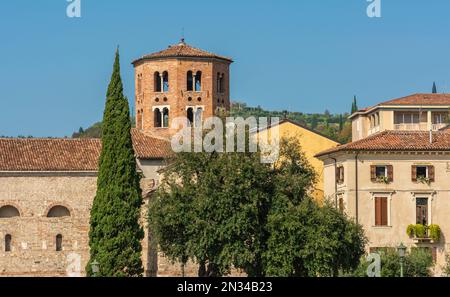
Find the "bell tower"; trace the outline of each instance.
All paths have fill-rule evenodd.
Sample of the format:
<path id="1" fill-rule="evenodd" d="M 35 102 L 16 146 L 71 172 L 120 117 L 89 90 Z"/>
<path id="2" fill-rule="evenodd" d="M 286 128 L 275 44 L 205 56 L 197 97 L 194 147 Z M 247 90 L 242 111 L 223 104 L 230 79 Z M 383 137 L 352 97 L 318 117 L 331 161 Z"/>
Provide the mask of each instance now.
<path id="1" fill-rule="evenodd" d="M 178 44 L 170 46 L 162 51 L 146 55 L 132 62 L 135 69 L 135 84 L 136 128 L 152 136 L 162 138 L 168 138 L 177 131 L 170 128 L 172 119 L 182 117 L 186 118 L 193 127 L 201 122 L 203 118 L 210 117 L 216 114 L 220 110 L 230 110 L 230 64 L 234 61 L 230 58 L 221 56 L 190 46 L 182 39 Z"/>

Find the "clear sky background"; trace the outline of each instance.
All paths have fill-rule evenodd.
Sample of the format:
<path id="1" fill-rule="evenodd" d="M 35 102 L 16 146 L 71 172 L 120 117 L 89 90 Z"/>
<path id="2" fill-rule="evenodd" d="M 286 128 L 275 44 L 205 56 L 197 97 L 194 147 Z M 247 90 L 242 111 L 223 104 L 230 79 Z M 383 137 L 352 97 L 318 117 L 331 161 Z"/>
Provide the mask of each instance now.
<path id="1" fill-rule="evenodd" d="M 327 109 L 334 113 L 349 112 L 353 95 L 357 95 L 359 107 L 369 106 L 385 100 L 419 92 L 430 92 L 434 80 L 438 84 L 438 92 L 450 92 L 450 0 L 382 0 L 382 19 L 368 18 L 366 14 L 367 0 L 281 0 L 277 1 L 249 0 L 187 0 L 82 0 L 82 18 L 72 20 L 66 16 L 67 0 L 6 0 L 0 2 L 0 135 L 69 136 L 81 126 L 86 127 L 101 119 L 116 46 L 120 43 L 122 72 L 126 94 L 132 103 L 134 96 L 134 75 L 131 61 L 145 54 L 161 50 L 179 41 L 183 27 L 187 43 L 222 55 L 233 57 L 231 91 L 231 99 L 273 110 L 285 109 L 307 113 L 322 112 Z"/>

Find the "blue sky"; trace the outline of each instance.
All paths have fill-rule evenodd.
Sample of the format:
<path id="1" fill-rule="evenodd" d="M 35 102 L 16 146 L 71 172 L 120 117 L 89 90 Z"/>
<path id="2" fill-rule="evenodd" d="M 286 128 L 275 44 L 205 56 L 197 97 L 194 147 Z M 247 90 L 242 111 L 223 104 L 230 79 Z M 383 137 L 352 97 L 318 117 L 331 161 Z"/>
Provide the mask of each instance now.
<path id="1" fill-rule="evenodd" d="M 437 83 L 439 92 L 450 92 L 450 0 L 382 0 L 382 18 L 372 19 L 366 16 L 367 0 L 287 0 L 271 1 L 255 0 L 237 1 L 192 0 L 188 1 L 110 0 L 82 0 L 82 18 L 72 20 L 66 16 L 67 0 L 13 0 L 0 3 L 0 135 L 69 136 L 81 126 L 86 127 L 101 119 L 116 46 L 120 44 L 123 80 L 126 94 L 130 99 L 134 98 L 132 60 L 144 54 L 160 50 L 179 41 L 183 26 L 188 44 L 220 54 L 233 57 L 231 91 L 232 99 L 246 102 L 250 105 L 279 110 L 286 109 L 305 112 L 322 112 L 327 109 L 334 113 L 349 112 L 352 96 L 357 94 L 360 108 L 382 101 L 418 92 L 430 92 L 433 81 Z"/>

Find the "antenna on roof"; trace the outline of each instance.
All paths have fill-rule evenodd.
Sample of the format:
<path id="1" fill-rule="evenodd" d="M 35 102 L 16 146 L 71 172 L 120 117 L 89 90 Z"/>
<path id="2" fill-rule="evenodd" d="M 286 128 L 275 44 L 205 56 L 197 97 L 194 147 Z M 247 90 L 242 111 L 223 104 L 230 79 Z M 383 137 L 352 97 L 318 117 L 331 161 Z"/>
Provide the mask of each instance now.
<path id="1" fill-rule="evenodd" d="M 179 43 L 184 44 L 185 44 L 185 31 L 184 27 L 182 27 L 181 42 Z"/>

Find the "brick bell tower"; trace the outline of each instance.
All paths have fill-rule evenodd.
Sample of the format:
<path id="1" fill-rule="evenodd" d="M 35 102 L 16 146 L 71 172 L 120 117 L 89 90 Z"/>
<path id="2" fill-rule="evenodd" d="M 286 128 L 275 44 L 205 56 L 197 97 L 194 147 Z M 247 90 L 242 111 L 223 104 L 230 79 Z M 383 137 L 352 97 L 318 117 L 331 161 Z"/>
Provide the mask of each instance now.
<path id="1" fill-rule="evenodd" d="M 136 128 L 152 136 L 162 138 L 168 138 L 177 131 L 170 128 L 172 119 L 179 117 L 185 117 L 193 127 L 204 118 L 212 116 L 220 110 L 230 110 L 230 74 L 229 70 L 232 59 L 224 57 L 190 46 L 182 39 L 178 44 L 170 46 L 162 51 L 146 55 L 132 62 L 135 69 L 135 84 Z"/>

